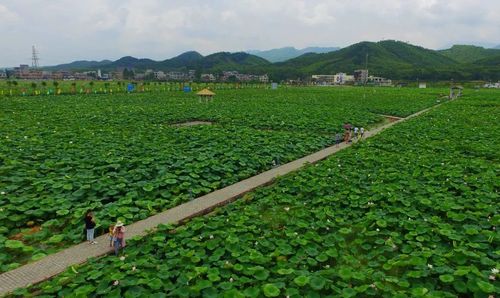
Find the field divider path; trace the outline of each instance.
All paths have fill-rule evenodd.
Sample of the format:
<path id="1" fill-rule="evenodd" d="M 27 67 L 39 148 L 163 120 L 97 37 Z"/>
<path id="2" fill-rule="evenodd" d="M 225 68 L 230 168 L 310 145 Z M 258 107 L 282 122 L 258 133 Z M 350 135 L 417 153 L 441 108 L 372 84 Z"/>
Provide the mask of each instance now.
<path id="1" fill-rule="evenodd" d="M 256 188 L 270 184 L 277 178 L 297 170 L 308 164 L 313 164 L 322 160 L 341 150 L 350 147 L 353 143 L 344 143 L 334 145 L 307 156 L 274 168 L 221 189 L 210 193 L 142 220 L 126 226 L 126 237 L 144 236 L 161 224 L 176 224 L 197 216 L 207 214 L 217 207 L 225 205 L 233 201 Z M 109 235 L 104 235 L 96 238 L 97 244 L 92 245 L 86 242 L 75 245 L 45 257 L 39 260 L 22 266 L 7 272 L 0 274 L 0 296 L 6 295 L 18 288 L 24 288 L 48 279 L 64 271 L 71 266 L 86 262 L 90 258 L 95 258 L 114 251 L 109 245 Z M 441 105 L 437 104 L 400 120 L 386 124 L 365 132 L 364 139 L 375 135 L 396 124 L 415 117 Z"/>

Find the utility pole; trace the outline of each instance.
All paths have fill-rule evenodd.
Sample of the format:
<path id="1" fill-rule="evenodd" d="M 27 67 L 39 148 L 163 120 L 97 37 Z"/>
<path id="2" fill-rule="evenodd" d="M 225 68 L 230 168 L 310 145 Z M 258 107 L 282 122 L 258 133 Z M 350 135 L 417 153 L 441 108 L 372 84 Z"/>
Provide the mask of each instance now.
<path id="1" fill-rule="evenodd" d="M 39 66 L 39 62 L 38 51 L 37 53 L 36 49 L 34 45 L 32 47 L 32 68 L 37 69 Z"/>

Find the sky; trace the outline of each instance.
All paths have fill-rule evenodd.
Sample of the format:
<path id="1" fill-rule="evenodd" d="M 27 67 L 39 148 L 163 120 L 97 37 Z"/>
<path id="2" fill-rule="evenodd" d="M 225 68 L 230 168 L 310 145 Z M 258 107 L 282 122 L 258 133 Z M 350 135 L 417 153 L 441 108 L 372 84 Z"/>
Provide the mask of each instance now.
<path id="1" fill-rule="evenodd" d="M 31 46 L 35 45 L 39 53 L 40 65 L 52 65 L 79 60 L 115 60 L 125 56 L 163 60 L 189 50 L 195 50 L 205 55 L 220 51 L 263 50 L 287 46 L 302 48 L 310 46 L 336 46 L 343 47 L 362 41 L 399 40 L 433 49 L 442 49 L 455 44 L 473 44 L 489 47 L 500 45 L 500 0 L 306 0 L 84 0 L 0 0 L 0 66 L 9 67 L 31 63 Z"/>

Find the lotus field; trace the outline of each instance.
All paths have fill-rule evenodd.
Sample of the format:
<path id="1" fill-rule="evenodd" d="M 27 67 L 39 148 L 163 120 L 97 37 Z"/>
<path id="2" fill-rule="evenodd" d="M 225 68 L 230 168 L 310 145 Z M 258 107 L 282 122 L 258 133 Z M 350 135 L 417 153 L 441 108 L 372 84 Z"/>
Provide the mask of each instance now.
<path id="1" fill-rule="evenodd" d="M 273 185 L 259 189 L 208 216 L 196 218 L 181 226 L 161 226 L 157 232 L 129 244 L 124 258 L 104 257 L 64 273 L 31 289 L 18 290 L 16 295 L 43 294 L 69 297 L 76 296 L 136 297 L 141 296 L 269 297 L 286 296 L 295 297 L 352 296 L 397 297 L 486 297 L 499 292 L 499 235 L 495 228 L 499 223 L 499 190 L 500 105 L 498 93 L 482 91 L 445 104 L 425 114 L 394 126 L 379 135 L 338 153 L 322 162 L 281 178 Z M 162 189 L 171 189 L 166 185 L 153 184 L 153 190 L 135 190 L 138 197 L 131 202 L 162 200 L 162 207 L 170 204 L 176 196 L 162 197 Z M 314 134 L 319 130 L 311 129 L 311 139 L 299 138 L 295 143 L 312 142 L 319 147 L 329 142 Z M 58 221 L 78 219 L 72 215 L 65 216 L 59 212 Z M 214 133 L 200 128 L 186 129 L 191 133 Z M 322 101 L 319 90 L 316 99 L 328 106 L 328 95 Z M 345 105 L 354 106 L 358 101 L 354 96 Z M 88 195 L 76 199 L 72 196 L 68 201 L 83 201 Z M 300 155 L 315 146 L 310 146 L 294 155 Z M 208 177 L 197 174 L 195 182 Z M 21 204 L 14 204 L 9 210 L 17 210 Z M 272 151 L 277 145 L 274 141 L 269 141 Z M 173 130 L 180 137 L 185 130 Z M 102 209 L 111 203 L 100 201 Z M 381 100 L 379 110 L 388 104 Z M 140 215 L 144 208 L 139 205 L 137 209 Z M 188 165 L 203 164 L 191 161 Z"/>
<path id="2" fill-rule="evenodd" d="M 181 227 L 162 226 L 158 232 L 128 244 L 125 260 L 105 256 L 30 289 L 18 290 L 15 295 L 40 294 L 67 296 L 158 296 L 162 293 L 177 296 L 333 296 L 485 296 L 498 291 L 498 220 L 500 93 L 481 91 L 442 105 L 428 113 L 393 127 L 379 135 L 336 154 L 325 161 L 280 179 L 273 185 L 256 191 L 208 216 L 194 219 Z M 3 272 L 82 240 L 83 212 L 94 208 L 101 231 L 118 218 L 130 223 L 330 145 L 334 134 L 341 131 L 344 122 L 371 128 L 384 122 L 380 114 L 406 116 L 435 104 L 442 90 L 346 88 L 332 89 L 222 90 L 212 103 L 199 103 L 194 95 L 173 93 L 162 96 L 146 94 L 1 99 L 0 120 L 0 260 Z M 184 127 L 172 125 L 193 120 L 211 121 L 213 125 Z"/>

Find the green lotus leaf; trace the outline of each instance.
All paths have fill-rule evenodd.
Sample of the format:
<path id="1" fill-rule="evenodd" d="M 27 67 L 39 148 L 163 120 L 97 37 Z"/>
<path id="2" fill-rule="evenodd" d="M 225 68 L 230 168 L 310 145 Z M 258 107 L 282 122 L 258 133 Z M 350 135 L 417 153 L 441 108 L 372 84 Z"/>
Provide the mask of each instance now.
<path id="1" fill-rule="evenodd" d="M 262 288 L 263 292 L 266 297 L 275 297 L 279 296 L 280 292 L 280 289 L 274 284 L 266 284 L 262 286 Z"/>
<path id="2" fill-rule="evenodd" d="M 22 241 L 14 240 L 6 240 L 5 243 L 5 247 L 13 249 L 19 249 L 24 247 L 25 246 Z"/>
<path id="3" fill-rule="evenodd" d="M 495 286 L 492 284 L 488 282 L 479 280 L 477 281 L 476 282 L 477 285 L 481 290 L 482 291 L 486 293 L 491 293 L 495 292 Z"/>
<path id="4" fill-rule="evenodd" d="M 315 290 L 321 290 L 325 286 L 326 282 L 325 278 L 318 276 L 314 276 L 310 279 L 309 283 L 312 289 L 313 288 Z"/>
<path id="5" fill-rule="evenodd" d="M 293 273 L 294 271 L 293 269 L 289 268 L 282 268 L 277 270 L 278 274 L 283 275 L 288 275 Z"/>
<path id="6" fill-rule="evenodd" d="M 294 283 L 301 287 L 302 287 L 308 284 L 310 280 L 309 276 L 302 275 L 295 278 L 293 279 Z"/>

